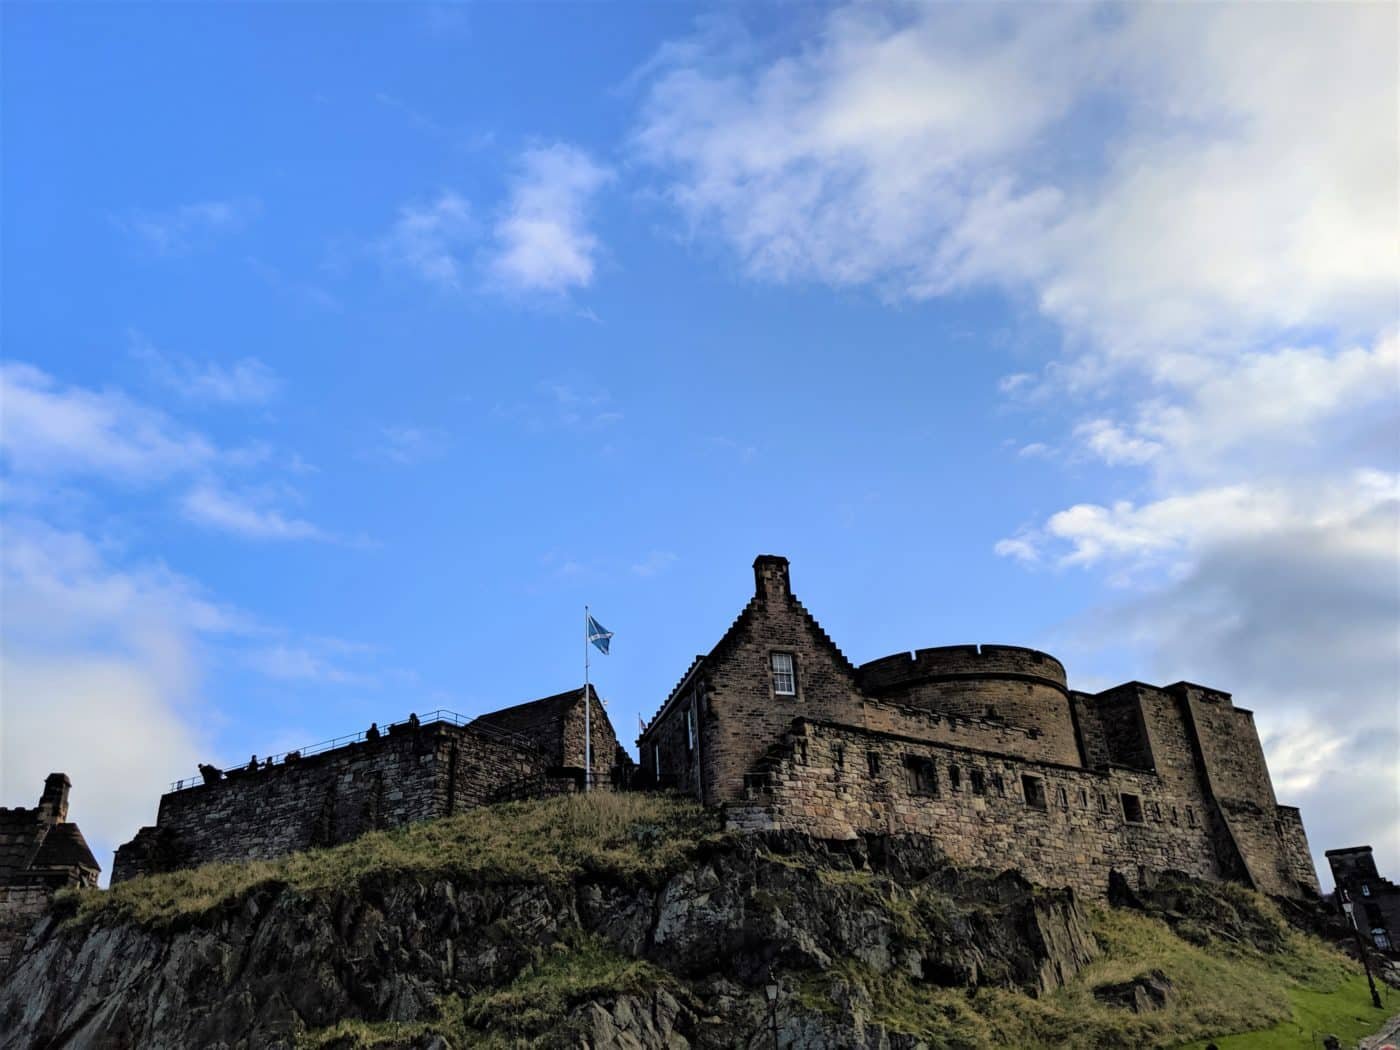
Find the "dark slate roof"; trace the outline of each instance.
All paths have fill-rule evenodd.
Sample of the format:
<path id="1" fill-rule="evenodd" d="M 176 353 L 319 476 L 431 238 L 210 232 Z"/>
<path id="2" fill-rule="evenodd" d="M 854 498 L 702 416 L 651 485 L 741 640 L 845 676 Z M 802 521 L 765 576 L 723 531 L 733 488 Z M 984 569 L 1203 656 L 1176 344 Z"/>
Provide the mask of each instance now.
<path id="1" fill-rule="evenodd" d="M 78 826 L 70 823 L 62 823 L 51 827 L 31 865 L 32 868 L 54 868 L 83 867 L 99 872 L 102 868 L 95 859 Z"/>
<path id="2" fill-rule="evenodd" d="M 0 808 L 0 875 L 24 870 L 42 831 L 42 826 L 35 808 Z"/>
<path id="3" fill-rule="evenodd" d="M 527 739 L 557 762 L 563 762 L 564 739 L 563 725 L 568 712 L 580 701 L 584 690 L 580 687 L 547 697 L 495 711 L 477 717 L 469 725 L 490 732 L 497 732 Z M 598 693 L 589 685 L 590 694 L 596 699 Z"/>

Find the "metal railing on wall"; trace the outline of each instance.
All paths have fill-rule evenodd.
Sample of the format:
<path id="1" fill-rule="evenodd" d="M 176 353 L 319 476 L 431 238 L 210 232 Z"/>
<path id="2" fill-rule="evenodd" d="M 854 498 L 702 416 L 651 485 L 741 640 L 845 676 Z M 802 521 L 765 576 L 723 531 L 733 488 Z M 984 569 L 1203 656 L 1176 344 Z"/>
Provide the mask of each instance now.
<path id="1" fill-rule="evenodd" d="M 256 772 L 288 763 L 289 755 L 293 762 L 374 739 L 378 739 L 438 724 L 446 724 L 469 729 L 477 733 L 516 747 L 537 752 L 540 745 L 530 737 L 481 722 L 478 716 L 468 716 L 446 709 L 437 709 L 422 715 L 376 725 L 379 737 L 371 737 L 369 729 L 332 738 L 309 746 L 294 748 L 258 760 Z M 209 782 L 204 773 L 171 782 L 169 791 L 175 792 L 199 786 Z M 219 768 L 220 777 L 235 777 L 256 771 L 251 762 Z"/>

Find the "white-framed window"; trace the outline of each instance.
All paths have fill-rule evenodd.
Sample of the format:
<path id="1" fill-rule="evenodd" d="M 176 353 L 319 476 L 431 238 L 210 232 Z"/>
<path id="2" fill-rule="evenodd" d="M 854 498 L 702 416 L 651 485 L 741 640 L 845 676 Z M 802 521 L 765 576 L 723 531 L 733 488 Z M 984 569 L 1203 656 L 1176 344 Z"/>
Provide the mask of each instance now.
<path id="1" fill-rule="evenodd" d="M 773 688 L 774 694 L 790 696 L 796 695 L 795 668 L 793 654 L 785 652 L 773 652 L 770 657 Z"/>
<path id="2" fill-rule="evenodd" d="M 692 708 L 686 708 L 687 749 L 693 752 L 695 744 L 694 713 Z"/>

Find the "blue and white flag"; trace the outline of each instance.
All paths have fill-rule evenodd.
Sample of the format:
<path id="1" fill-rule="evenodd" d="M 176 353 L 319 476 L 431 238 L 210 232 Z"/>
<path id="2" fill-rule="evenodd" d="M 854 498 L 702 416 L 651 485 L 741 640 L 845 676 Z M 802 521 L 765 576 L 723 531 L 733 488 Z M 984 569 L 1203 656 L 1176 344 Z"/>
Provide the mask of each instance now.
<path id="1" fill-rule="evenodd" d="M 588 617 L 588 640 L 603 654 L 608 654 L 610 641 L 614 634 L 607 630 L 590 615 Z"/>

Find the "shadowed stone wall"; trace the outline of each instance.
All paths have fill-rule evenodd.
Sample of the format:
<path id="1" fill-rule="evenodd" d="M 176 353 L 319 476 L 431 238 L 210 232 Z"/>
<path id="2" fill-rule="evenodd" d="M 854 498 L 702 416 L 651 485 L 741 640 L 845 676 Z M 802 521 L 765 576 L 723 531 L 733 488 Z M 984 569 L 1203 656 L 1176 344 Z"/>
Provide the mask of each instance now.
<path id="1" fill-rule="evenodd" d="M 440 722 L 413 728 L 403 724 L 382 737 L 255 771 L 231 769 L 222 780 L 168 793 L 161 798 L 157 823 L 117 850 L 112 879 L 114 883 L 141 874 L 216 861 L 266 859 L 304 849 L 347 841 L 365 832 L 443 816 L 486 803 L 515 784 L 545 774 L 545 762 L 539 753 L 476 733 L 472 728 Z"/>

